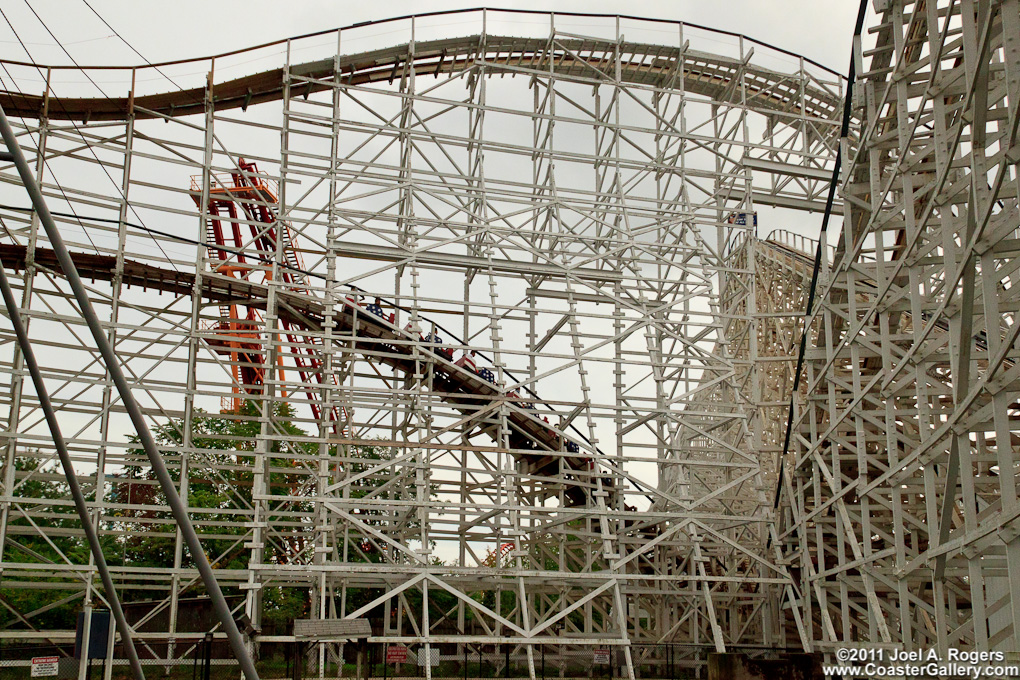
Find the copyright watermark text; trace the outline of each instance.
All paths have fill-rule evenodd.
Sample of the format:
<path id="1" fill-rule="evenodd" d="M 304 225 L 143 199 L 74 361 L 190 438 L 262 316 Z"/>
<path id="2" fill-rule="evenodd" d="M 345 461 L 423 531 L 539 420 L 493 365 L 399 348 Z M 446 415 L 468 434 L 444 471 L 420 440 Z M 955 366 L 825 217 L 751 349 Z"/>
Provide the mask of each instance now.
<path id="1" fill-rule="evenodd" d="M 954 677 L 971 678 L 1020 678 L 1020 665 L 1006 663 L 1006 653 L 999 651 L 979 651 L 948 649 L 944 655 L 935 649 L 904 650 L 858 647 L 843 647 L 835 650 L 836 665 L 823 665 L 823 672 L 827 678 L 842 678 L 846 679 Z"/>

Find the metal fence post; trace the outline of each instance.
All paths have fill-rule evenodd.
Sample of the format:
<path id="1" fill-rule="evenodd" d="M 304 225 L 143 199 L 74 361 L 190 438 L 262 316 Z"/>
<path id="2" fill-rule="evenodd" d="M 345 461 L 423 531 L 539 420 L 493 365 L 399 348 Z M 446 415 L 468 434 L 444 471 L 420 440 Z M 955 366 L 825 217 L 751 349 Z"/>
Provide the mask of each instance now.
<path id="1" fill-rule="evenodd" d="M 96 529 L 89 514 L 85 497 L 81 489 L 46 386 L 16 300 L 4 269 L 0 265 L 0 288 L 25 364 L 29 371 L 56 450 L 74 503 L 103 584 L 113 617 L 121 634 L 121 639 L 133 676 L 137 680 L 145 680 L 133 640 L 131 628 L 127 621 L 110 573 Z"/>
<path id="2" fill-rule="evenodd" d="M 163 455 L 152 436 L 141 408 L 134 396 L 118 356 L 95 311 L 88 293 L 46 203 L 41 187 L 35 179 L 2 107 L 0 105 L 0 133 L 13 159 L 52 248 L 78 303 L 80 313 L 90 330 L 110 377 L 116 386 L 123 406 L 136 430 L 139 442 L 144 450 L 201 577 L 223 630 L 247 680 L 259 680 L 259 676 L 240 632 L 188 514 L 188 509 L 177 492 L 176 485 L 163 460 Z M 107 596 L 116 597 L 111 591 Z"/>
<path id="3" fill-rule="evenodd" d="M 211 672 L 212 649 L 213 641 L 213 633 L 206 633 L 204 637 L 204 659 L 202 680 L 210 680 Z"/>
<path id="4" fill-rule="evenodd" d="M 294 661 L 293 680 L 302 680 L 304 672 L 304 643 L 300 641 L 295 641 L 294 654 Z"/>

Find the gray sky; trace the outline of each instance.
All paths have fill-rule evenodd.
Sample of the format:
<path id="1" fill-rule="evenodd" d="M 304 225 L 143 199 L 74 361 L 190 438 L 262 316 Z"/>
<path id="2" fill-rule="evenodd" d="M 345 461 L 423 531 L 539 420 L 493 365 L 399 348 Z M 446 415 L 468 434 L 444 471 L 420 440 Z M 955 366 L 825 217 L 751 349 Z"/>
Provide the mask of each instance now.
<path id="1" fill-rule="evenodd" d="M 331 2 L 323 0 L 246 0 L 242 2 L 183 0 L 156 3 L 151 0 L 87 0 L 100 15 L 151 62 L 208 56 L 298 35 L 402 15 L 481 6 L 482 0 L 423 0 L 419 2 Z M 844 74 L 847 69 L 857 0 L 732 0 L 728 2 L 703 0 L 653 1 L 641 3 L 606 0 L 500 1 L 495 7 L 613 14 L 619 12 L 649 17 L 671 19 L 742 34 L 807 57 Z M 80 0 L 0 0 L 0 7 L 38 63 L 66 64 L 70 61 L 55 39 L 81 64 L 136 65 L 142 61 Z M 766 208 L 761 221 L 764 234 L 776 226 L 815 236 L 822 216 Z M 383 29 L 370 31 L 366 42 L 344 49 L 345 54 L 406 41 L 406 32 Z M 7 23 L 0 18 L 0 59 L 25 60 L 25 54 Z M 234 78 L 281 65 L 278 55 L 264 63 L 238 58 L 228 75 Z M 167 70 L 184 86 L 200 85 L 206 65 Z M 40 93 L 42 83 L 34 69 L 14 70 L 20 89 Z M 108 71 L 93 74 L 112 96 L 123 95 L 127 86 Z M 630 39 L 676 44 L 677 35 L 666 28 L 660 32 L 625 36 Z M 732 48 L 703 34 L 694 49 L 712 51 Z M 528 29 L 524 22 L 491 28 L 490 33 L 512 35 Z M 79 96 L 75 83 L 61 82 L 54 87 L 57 96 Z M 474 29 L 451 19 L 449 29 L 455 36 Z M 147 86 L 163 92 L 171 88 L 166 81 L 151 77 Z M 329 54 L 314 51 L 297 55 L 296 62 Z M 639 475 L 654 483 L 656 474 L 650 465 Z M 224 68 L 218 64 L 216 74 L 224 79 Z M 177 255 L 182 246 L 166 245 Z M 257 142 L 248 142 L 244 148 L 259 148 Z M 102 185 L 105 179 L 98 174 L 94 179 Z M 445 25 L 432 28 L 441 35 Z M 38 19 L 48 25 L 51 36 Z M 612 441 L 611 432 L 603 438 Z M 541 391 L 548 398 L 551 390 Z"/>
<path id="2" fill-rule="evenodd" d="M 151 62 L 203 56 L 315 31 L 407 14 L 482 6 L 482 0 L 442 0 L 354 2 L 323 0 L 247 0 L 243 3 L 202 0 L 174 0 L 168 3 L 149 0 L 88 0 L 89 4 Z M 606 13 L 622 12 L 642 16 L 673 19 L 736 32 L 802 54 L 842 73 L 847 70 L 852 30 L 858 3 L 854 0 L 655 0 L 639 3 L 616 0 L 502 0 L 491 7 Z M 29 0 L 32 6 L 78 63 L 136 64 L 140 61 L 89 9 L 83 0 Z M 37 60 L 43 63 L 69 63 L 67 58 L 29 9 L 26 0 L 7 0 L 3 10 Z M 6 22 L 0 21 L 0 56 L 21 61 L 25 56 Z"/>

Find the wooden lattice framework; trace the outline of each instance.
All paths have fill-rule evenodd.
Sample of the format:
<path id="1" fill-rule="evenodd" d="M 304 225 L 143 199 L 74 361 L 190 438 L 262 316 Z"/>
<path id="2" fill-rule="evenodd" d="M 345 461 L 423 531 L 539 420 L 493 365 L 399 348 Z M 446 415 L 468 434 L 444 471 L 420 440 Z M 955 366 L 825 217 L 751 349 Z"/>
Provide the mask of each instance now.
<path id="1" fill-rule="evenodd" d="M 681 24 L 601 17 L 479 11 L 390 21 L 385 47 L 376 49 L 375 25 L 326 32 L 236 54 L 177 64 L 81 71 L 4 62 L 15 81 L 44 78 L 46 93 L 0 92 L 57 212 L 102 315 L 154 428 L 180 423 L 178 439 L 166 452 L 228 593 L 258 629 L 271 590 L 310 591 L 310 618 L 375 617 L 373 641 L 473 651 L 490 644 L 511 645 L 532 678 L 539 648 L 555 654 L 575 645 L 614 647 L 626 675 L 658 654 L 648 643 L 681 642 L 717 650 L 813 646 L 817 581 L 789 570 L 784 554 L 804 532 L 802 488 L 781 536 L 773 509 L 784 409 L 812 248 L 791 235 L 758 239 L 756 212 L 822 211 L 838 137 L 843 81 L 817 64 L 748 39 Z M 117 551 L 134 539 L 166 554 L 166 566 L 113 565 L 124 600 L 150 599 L 166 627 L 137 633 L 152 654 L 170 665 L 193 654 L 201 634 L 178 629 L 182 598 L 192 595 L 196 574 L 128 436 L 125 419 L 33 217 L 5 210 L 4 266 L 19 272 L 23 312 L 40 347 L 69 441 L 95 499 L 95 522 Z M 76 536 L 51 468 L 52 451 L 16 349 L 5 331 L 1 368 L 8 389 L 0 513 L 2 584 L 93 606 L 101 596 L 88 558 L 64 553 L 55 537 Z M 459 370 L 441 355 L 431 334 L 481 353 L 494 383 Z M 275 187 L 269 194 L 232 194 L 238 209 L 209 211 L 230 192 L 228 176 Z M 66 640 L 71 631 L 35 632 L 30 610 L 0 638 Z M 214 219 L 249 239 L 228 254 L 208 241 Z M 79 74 L 124 81 L 126 96 L 97 96 Z M 25 203 L 12 169 L 3 167 L 0 188 L 5 204 Z M 196 437 L 196 426 L 228 428 L 238 421 L 252 433 Z M 203 507 L 198 492 L 213 486 L 223 497 L 216 508 Z M 449 17 L 471 24 L 463 37 L 448 36 Z M 292 640 L 288 631 L 272 631 L 252 642 Z M 326 673 L 330 648 L 318 645 L 319 673 Z M 41 538 L 56 552 L 42 554 L 27 545 Z M 383 299 L 383 320 L 366 307 L 377 296 Z M 790 465 L 788 486 L 810 468 Z M 238 394 L 250 398 L 254 411 L 238 411 Z M 263 366 L 257 386 L 242 377 Z M 366 446 L 383 456 L 365 464 Z M 166 93 L 168 75 L 183 87 Z"/>

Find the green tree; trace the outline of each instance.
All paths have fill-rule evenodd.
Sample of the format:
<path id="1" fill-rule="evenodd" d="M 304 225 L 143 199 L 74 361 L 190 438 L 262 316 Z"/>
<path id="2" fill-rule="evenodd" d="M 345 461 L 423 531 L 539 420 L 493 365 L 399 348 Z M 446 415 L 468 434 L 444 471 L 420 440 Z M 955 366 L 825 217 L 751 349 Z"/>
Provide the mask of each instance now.
<path id="1" fill-rule="evenodd" d="M 308 434 L 292 423 L 293 413 L 287 404 L 276 404 L 268 462 L 253 455 L 260 438 L 259 405 L 245 401 L 236 416 L 196 414 L 191 420 L 191 446 L 186 457 L 188 506 L 213 567 L 232 569 L 246 569 L 251 551 L 244 546 L 253 504 L 252 492 L 256 464 L 266 462 L 268 494 L 281 496 L 280 502 L 269 502 L 270 512 L 263 559 L 273 564 L 312 559 L 308 542 L 315 539 L 315 505 L 301 497 L 315 492 L 307 486 L 310 468 L 286 453 L 314 456 L 320 451 L 316 443 L 303 441 Z M 114 513 L 123 537 L 119 548 L 124 565 L 172 568 L 176 526 L 153 473 L 141 449 L 132 449 L 127 454 L 134 461 L 112 480 L 109 501 L 128 506 Z M 308 590 L 267 585 L 263 590 L 263 629 L 274 628 L 282 632 L 291 619 L 308 613 Z M 346 475 L 359 476 L 393 455 L 389 447 L 364 445 L 338 451 L 331 447 L 329 457 Z M 175 419 L 152 430 L 175 483 L 179 484 L 185 426 L 183 419 Z M 376 544 L 353 531 L 345 554 L 348 562 L 380 562 L 386 559 Z M 348 498 L 360 499 L 374 493 L 379 498 L 393 498 L 396 491 L 378 491 L 386 482 L 384 474 L 368 474 L 349 487 Z M 354 514 L 367 525 L 381 527 L 395 520 L 383 511 L 369 508 L 355 508 Z M 349 606 L 376 597 L 367 591 L 348 595 Z M 186 551 L 182 557 L 185 566 L 192 563 Z"/>
<path id="2" fill-rule="evenodd" d="M 46 501 L 67 499 L 69 493 L 58 463 L 44 458 L 41 451 L 33 449 L 14 459 L 15 496 L 25 500 L 10 507 L 3 561 L 7 563 L 38 564 L 40 569 L 29 571 L 9 571 L 4 581 L 15 586 L 0 588 L 0 625 L 14 629 L 34 628 L 48 630 L 73 628 L 75 612 L 80 606 L 80 600 L 72 596 L 81 589 L 79 583 L 68 589 L 61 588 L 69 579 L 48 565 L 89 563 L 89 547 L 80 531 L 80 520 L 73 505 Z M 105 535 L 101 541 L 112 550 L 113 539 Z M 93 492 L 87 487 L 85 491 L 88 500 L 93 499 Z M 27 624 L 20 616 L 31 616 Z"/>
<path id="3" fill-rule="evenodd" d="M 209 560 L 218 568 L 245 568 L 248 557 L 241 538 L 249 530 L 243 526 L 252 506 L 252 492 L 256 461 L 253 455 L 258 442 L 261 427 L 257 404 L 246 400 L 236 417 L 210 416 L 198 411 L 192 420 L 190 450 L 182 455 L 185 425 L 180 418 L 153 429 L 153 435 L 178 489 L 182 463 L 188 466 L 187 502 L 192 511 L 192 519 L 204 541 Z M 126 531 L 122 546 L 122 559 L 126 565 L 172 568 L 176 525 L 166 504 L 166 499 L 141 449 L 130 449 L 127 457 L 133 462 L 112 479 L 109 501 L 115 504 L 142 506 L 113 512 Z M 293 413 L 287 404 L 277 404 L 273 421 L 276 437 L 270 439 L 269 454 L 280 453 L 283 446 L 305 453 L 314 453 L 315 445 L 284 439 L 289 435 L 299 439 L 307 434 L 292 423 Z M 271 493 L 284 493 L 280 485 L 292 485 L 296 476 L 285 471 L 295 466 L 292 460 L 272 457 L 269 462 L 270 475 L 268 481 Z M 184 554 L 184 565 L 191 564 L 190 556 Z"/>

